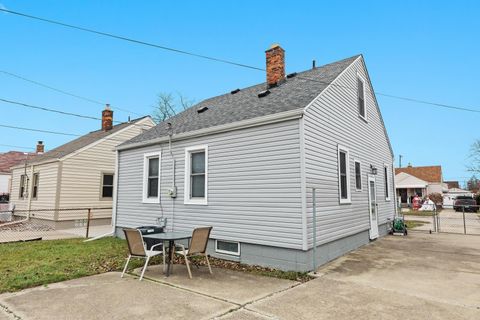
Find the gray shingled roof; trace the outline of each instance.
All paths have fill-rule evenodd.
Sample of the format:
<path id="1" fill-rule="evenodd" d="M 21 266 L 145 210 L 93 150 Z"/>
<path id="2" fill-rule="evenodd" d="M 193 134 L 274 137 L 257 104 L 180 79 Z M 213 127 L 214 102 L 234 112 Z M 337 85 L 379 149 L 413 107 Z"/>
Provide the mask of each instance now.
<path id="1" fill-rule="evenodd" d="M 149 130 L 122 144 L 122 145 L 147 141 L 167 135 L 167 123 L 171 122 L 174 135 L 182 133 L 264 116 L 305 107 L 329 85 L 333 80 L 355 60 L 360 56 L 356 55 L 352 57 L 313 69 L 298 73 L 296 77 L 288 79 L 277 87 L 269 89 L 272 93 L 260 99 L 257 94 L 266 89 L 266 82 L 243 89 L 234 95 L 230 93 L 207 99 L 197 104 Z M 203 106 L 209 109 L 201 114 L 196 111 Z M 313 79 L 313 81 L 301 78 Z"/>
<path id="2" fill-rule="evenodd" d="M 146 116 L 127 122 L 121 123 L 112 127 L 112 129 L 108 131 L 99 130 L 91 132 L 78 138 L 42 154 L 38 154 L 33 160 L 29 160 L 29 164 L 40 163 L 49 160 L 53 160 L 62 158 L 105 137 L 113 134 L 145 118 Z M 118 145 L 122 143 L 122 141 L 118 141 Z"/>

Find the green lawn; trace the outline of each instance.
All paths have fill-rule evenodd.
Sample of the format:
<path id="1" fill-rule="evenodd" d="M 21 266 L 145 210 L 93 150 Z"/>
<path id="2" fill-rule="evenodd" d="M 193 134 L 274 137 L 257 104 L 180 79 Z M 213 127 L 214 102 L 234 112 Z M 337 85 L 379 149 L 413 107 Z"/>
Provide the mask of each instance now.
<path id="1" fill-rule="evenodd" d="M 0 244 L 0 293 L 20 290 L 25 288 L 57 282 L 110 271 L 121 270 L 125 260 L 128 255 L 126 241 L 114 238 L 105 238 L 90 242 L 83 242 L 84 239 L 77 239 L 42 241 Z M 141 266 L 141 262 L 138 258 L 129 265 L 133 268 Z"/>
<path id="2" fill-rule="evenodd" d="M 431 211 L 415 211 L 411 210 L 413 211 L 402 211 L 401 214 L 408 216 L 433 216 L 435 212 Z"/>
<path id="3" fill-rule="evenodd" d="M 27 288 L 112 271 L 121 271 L 128 255 L 127 245 L 125 240 L 110 237 L 84 243 L 84 239 L 53 240 L 0 244 L 0 293 L 16 291 Z M 307 281 L 312 278 L 305 273 L 297 272 L 288 272 L 255 266 L 250 266 L 220 259 L 211 258 L 211 262 L 214 266 L 267 276 L 300 281 Z M 129 266 L 129 270 L 140 267 L 144 264 L 144 259 L 132 259 Z M 162 257 L 155 257 L 150 264 L 161 263 Z M 184 262 L 180 259 L 179 264 Z"/>
<path id="4" fill-rule="evenodd" d="M 423 222 L 423 221 L 412 220 L 408 220 L 410 221 L 405 221 L 405 223 L 407 227 L 407 229 L 410 229 L 421 226 L 427 223 Z"/>

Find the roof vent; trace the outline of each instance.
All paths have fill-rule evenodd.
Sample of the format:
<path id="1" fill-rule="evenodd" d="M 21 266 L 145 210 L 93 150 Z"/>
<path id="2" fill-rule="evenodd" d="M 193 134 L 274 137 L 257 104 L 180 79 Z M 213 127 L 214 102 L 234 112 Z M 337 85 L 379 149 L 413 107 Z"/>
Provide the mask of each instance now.
<path id="1" fill-rule="evenodd" d="M 232 95 L 237 93 L 241 91 L 241 90 L 237 88 L 238 89 L 236 89 L 232 91 L 231 92 Z"/>
<path id="2" fill-rule="evenodd" d="M 204 107 L 200 107 L 197 109 L 197 113 L 202 113 L 208 110 L 208 107 L 206 106 L 202 106 Z"/>
<path id="3" fill-rule="evenodd" d="M 296 76 L 298 74 L 295 72 L 293 73 L 291 73 L 286 76 L 288 78 L 292 78 Z"/>
<path id="4" fill-rule="evenodd" d="M 270 92 L 267 88 L 267 90 L 265 90 L 259 93 L 258 96 L 260 98 L 264 97 L 270 94 Z"/>

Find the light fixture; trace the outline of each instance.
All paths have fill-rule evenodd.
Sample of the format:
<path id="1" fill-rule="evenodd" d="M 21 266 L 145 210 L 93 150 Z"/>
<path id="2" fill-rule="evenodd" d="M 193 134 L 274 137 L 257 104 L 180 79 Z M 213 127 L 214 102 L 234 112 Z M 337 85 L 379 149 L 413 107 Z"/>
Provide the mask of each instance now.
<path id="1" fill-rule="evenodd" d="M 370 166 L 371 172 L 373 175 L 377 175 L 378 170 L 377 169 L 376 167 L 371 164 Z"/>

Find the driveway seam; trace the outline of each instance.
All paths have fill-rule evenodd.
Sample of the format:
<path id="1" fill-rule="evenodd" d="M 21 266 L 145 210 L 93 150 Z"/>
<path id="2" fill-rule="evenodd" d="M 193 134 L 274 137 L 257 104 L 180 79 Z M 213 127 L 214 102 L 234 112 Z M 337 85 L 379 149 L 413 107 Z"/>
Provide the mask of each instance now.
<path id="1" fill-rule="evenodd" d="M 14 319 L 18 320 L 22 320 L 22 318 L 16 314 L 6 305 L 0 302 L 0 309 L 4 311 L 8 316 L 13 316 Z"/>

